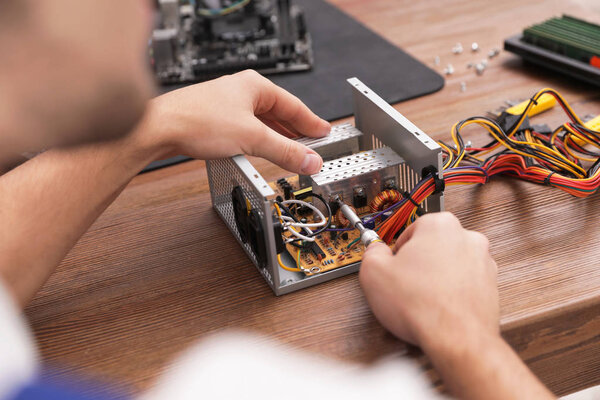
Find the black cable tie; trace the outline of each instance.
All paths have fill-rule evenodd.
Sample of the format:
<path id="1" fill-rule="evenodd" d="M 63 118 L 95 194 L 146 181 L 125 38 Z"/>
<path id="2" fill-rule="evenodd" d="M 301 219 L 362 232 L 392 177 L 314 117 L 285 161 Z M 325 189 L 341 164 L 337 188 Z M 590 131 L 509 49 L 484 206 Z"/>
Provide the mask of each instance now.
<path id="1" fill-rule="evenodd" d="M 532 97 L 531 96 L 530 101 L 534 103 L 535 106 L 539 105 L 538 104 L 537 100 L 534 98 L 536 96 Z"/>
<path id="2" fill-rule="evenodd" d="M 424 210 L 421 207 L 417 202 L 413 199 L 408 191 L 403 191 L 402 193 L 403 197 L 407 199 L 416 207 L 417 207 L 417 212 L 415 213 L 419 216 L 421 216 L 425 214 Z"/>
<path id="3" fill-rule="evenodd" d="M 431 175 L 434 181 L 435 188 L 432 194 L 434 195 L 439 193 L 443 193 L 445 189 L 445 183 L 444 179 L 441 179 L 438 175 L 437 169 L 433 166 L 428 166 L 422 169 L 422 177 L 424 178 L 428 176 L 429 175 Z"/>
<path id="4" fill-rule="evenodd" d="M 544 180 L 544 185 L 550 186 L 548 185 L 550 185 L 550 181 L 551 177 L 556 173 L 553 171 L 548 174 Z"/>

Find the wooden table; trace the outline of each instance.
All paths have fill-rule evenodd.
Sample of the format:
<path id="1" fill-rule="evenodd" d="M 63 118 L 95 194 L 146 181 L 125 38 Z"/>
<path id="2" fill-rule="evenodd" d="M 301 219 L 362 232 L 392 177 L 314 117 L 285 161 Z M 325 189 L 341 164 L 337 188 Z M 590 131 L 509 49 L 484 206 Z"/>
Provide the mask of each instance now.
<path id="1" fill-rule="evenodd" d="M 26 311 L 41 349 L 41 358 L 62 372 L 75 372 L 108 381 L 133 393 L 148 388 L 175 356 L 206 334 L 232 328 L 268 335 L 298 348 L 344 360 L 368 362 L 391 353 L 406 351 L 406 346 L 387 333 L 371 315 L 354 274 L 277 299 L 212 209 L 204 162 L 196 161 L 138 176 L 81 240 Z M 446 205 L 469 228 L 489 235 L 492 252 L 498 262 L 503 334 L 536 373 L 557 395 L 600 384 L 600 196 L 577 200 L 556 189 L 498 178 L 484 187 L 452 187 L 447 190 Z M 509 99 L 529 98 L 539 87 L 552 86 L 564 94 L 580 115 L 600 113 L 600 96 L 598 90 L 522 64 L 518 58 L 506 52 L 492 60 L 482 77 L 465 67 L 469 61 L 482 59 L 491 47 L 501 47 L 503 39 L 535 21 L 565 12 L 599 21 L 599 16 L 570 1 L 538 0 L 484 1 L 439 1 L 335 0 L 336 5 L 432 67 L 435 55 L 441 58 L 440 70 L 451 62 L 457 72 L 447 78 L 446 88 L 435 94 L 399 104 L 396 108 L 435 139 L 449 139 L 449 127 L 458 120 L 496 108 Z M 564 122 L 565 118 L 557 108 L 543 117 L 554 124 Z M 451 47 L 461 41 L 466 53 L 453 56 Z M 464 136 L 480 143 L 481 131 L 471 130 Z M 468 48 L 475 40 L 483 50 L 474 56 Z M 276 170 L 267 168 L 266 174 L 275 178 Z M 466 82 L 467 90 L 461 93 L 460 82 Z M 415 355 L 417 360 L 427 366 L 424 357 Z"/>

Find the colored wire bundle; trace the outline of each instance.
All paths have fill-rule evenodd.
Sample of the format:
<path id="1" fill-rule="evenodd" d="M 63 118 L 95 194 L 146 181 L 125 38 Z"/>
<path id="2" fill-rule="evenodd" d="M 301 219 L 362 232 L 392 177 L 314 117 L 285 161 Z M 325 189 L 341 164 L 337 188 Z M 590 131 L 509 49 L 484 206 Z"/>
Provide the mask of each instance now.
<path id="1" fill-rule="evenodd" d="M 451 131 L 454 147 L 440 142 L 445 158 L 444 163 L 443 180 L 446 186 L 470 184 L 486 184 L 494 175 L 503 175 L 536 183 L 556 187 L 574 196 L 587 197 L 596 191 L 600 186 L 600 152 L 591 149 L 600 150 L 600 132 L 588 128 L 559 93 L 552 89 L 545 88 L 534 95 L 523 112 L 510 127 L 504 129 L 494 120 L 484 117 L 474 117 L 466 119 L 454 125 Z M 430 174 L 418 183 L 410 193 L 410 199 L 405 197 L 384 211 L 395 210 L 377 229 L 380 236 L 388 244 L 409 224 L 416 219 L 417 206 L 435 192 L 435 177 Z M 571 121 L 560 126 L 548 134 L 539 132 L 524 123 L 531 108 L 536 105 L 539 98 L 546 93 L 553 95 Z M 460 132 L 463 128 L 473 124 L 483 127 L 494 139 L 486 145 L 478 148 L 466 147 Z M 584 163 L 592 163 L 587 169 Z"/>

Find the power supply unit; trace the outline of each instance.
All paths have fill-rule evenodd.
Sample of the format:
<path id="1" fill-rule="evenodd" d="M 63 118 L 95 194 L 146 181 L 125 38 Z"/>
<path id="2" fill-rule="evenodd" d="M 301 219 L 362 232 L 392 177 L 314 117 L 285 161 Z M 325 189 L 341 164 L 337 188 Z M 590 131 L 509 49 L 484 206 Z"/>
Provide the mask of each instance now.
<path id="1" fill-rule="evenodd" d="M 355 77 L 347 80 L 352 93 L 355 126 L 348 123 L 333 126 L 330 136 L 320 139 L 297 139 L 321 155 L 325 161 L 321 172 L 311 176 L 289 175 L 274 182 L 267 182 L 244 155 L 238 155 L 230 158 L 207 161 L 208 177 L 213 207 L 277 296 L 358 271 L 364 249 L 358 240 L 357 232 L 344 225 L 344 219 L 335 208 L 334 198 L 353 206 L 360 218 L 369 215 L 369 205 L 382 193 L 389 194 L 410 192 L 426 173 L 433 170 L 442 179 L 442 151 L 437 143 Z M 420 207 L 425 212 L 443 211 L 443 192 L 429 197 Z M 287 210 L 284 218 L 281 214 L 281 206 Z M 308 232 L 313 234 L 307 237 L 300 232 Z M 295 224 L 287 224 L 293 217 Z"/>

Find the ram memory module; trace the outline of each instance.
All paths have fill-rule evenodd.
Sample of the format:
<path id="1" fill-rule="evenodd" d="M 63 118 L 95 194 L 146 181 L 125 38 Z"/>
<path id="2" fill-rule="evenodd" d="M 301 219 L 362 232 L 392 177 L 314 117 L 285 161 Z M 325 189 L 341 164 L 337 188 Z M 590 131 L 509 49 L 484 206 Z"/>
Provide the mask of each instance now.
<path id="1" fill-rule="evenodd" d="M 590 64 L 594 64 L 595 58 L 600 59 L 600 26 L 572 17 L 566 15 L 559 18 L 552 18 L 542 23 L 534 25 L 524 30 L 523 35 L 523 41 L 531 44 L 551 51 Z"/>
<path id="2" fill-rule="evenodd" d="M 523 33 L 509 38 L 505 40 L 505 49 L 519 55 L 528 61 L 598 86 L 600 86 L 600 25 L 585 21 L 571 16 L 565 16 L 552 18 L 524 29 Z"/>

